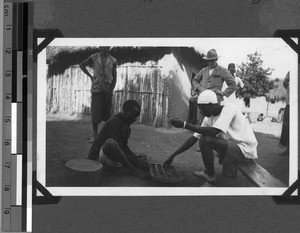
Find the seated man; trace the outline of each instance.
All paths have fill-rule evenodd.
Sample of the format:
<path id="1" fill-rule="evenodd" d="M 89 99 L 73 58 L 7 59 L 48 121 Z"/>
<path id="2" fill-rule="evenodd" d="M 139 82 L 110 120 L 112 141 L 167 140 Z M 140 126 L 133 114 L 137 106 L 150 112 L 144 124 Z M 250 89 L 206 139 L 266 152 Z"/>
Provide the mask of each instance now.
<path id="1" fill-rule="evenodd" d="M 133 152 L 129 147 L 127 143 L 131 132 L 130 125 L 134 123 L 139 115 L 141 108 L 137 101 L 133 100 L 127 100 L 123 105 L 123 111 L 119 113 L 107 120 L 100 131 L 97 135 L 90 149 L 88 157 L 89 159 L 99 161 L 104 167 L 109 168 L 114 166 L 120 163 L 124 166 L 127 171 L 142 178 L 147 178 L 149 175 L 149 168 L 146 157 L 143 155 L 139 155 Z"/>
<path id="2" fill-rule="evenodd" d="M 178 119 L 171 119 L 169 123 L 178 128 L 184 128 L 189 130 L 195 132 L 193 136 L 188 139 L 164 162 L 164 166 L 167 166 L 171 164 L 176 155 L 182 153 L 191 147 L 199 140 L 199 144 L 202 155 L 203 162 L 206 169 L 203 171 L 194 171 L 195 175 L 205 178 L 210 184 L 216 184 L 216 176 L 214 166 L 214 156 L 213 151 L 217 151 L 219 158 L 219 163 L 224 166 L 230 164 L 234 161 L 250 161 L 253 159 L 257 158 L 257 141 L 248 121 L 234 104 L 230 103 L 225 103 L 223 106 L 218 103 L 216 94 L 210 90 L 205 90 L 199 95 L 198 102 L 198 106 L 201 112 L 205 117 L 201 126 L 197 126 L 189 124 Z"/>

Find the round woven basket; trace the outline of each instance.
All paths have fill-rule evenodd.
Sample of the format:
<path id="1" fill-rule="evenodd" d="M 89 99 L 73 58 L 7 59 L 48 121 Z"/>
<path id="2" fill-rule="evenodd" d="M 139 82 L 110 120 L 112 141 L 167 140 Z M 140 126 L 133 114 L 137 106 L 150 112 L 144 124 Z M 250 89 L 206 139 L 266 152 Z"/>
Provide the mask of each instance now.
<path id="1" fill-rule="evenodd" d="M 88 186 L 86 187 L 95 186 L 100 186 L 102 185 L 103 177 L 103 167 L 99 162 L 87 159 L 75 159 L 68 161 L 65 165 L 66 169 L 65 171 L 65 175 L 66 185 L 69 186 Z"/>

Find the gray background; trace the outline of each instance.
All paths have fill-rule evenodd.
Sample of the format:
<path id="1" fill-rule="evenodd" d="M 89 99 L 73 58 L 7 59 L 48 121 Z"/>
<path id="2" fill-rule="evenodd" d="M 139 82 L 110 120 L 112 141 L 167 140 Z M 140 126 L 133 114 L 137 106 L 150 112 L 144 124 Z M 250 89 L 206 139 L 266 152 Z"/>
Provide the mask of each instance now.
<path id="1" fill-rule="evenodd" d="M 35 0 L 34 5 L 34 29 L 58 28 L 67 37 L 223 37 L 259 37 L 263 36 L 272 37 L 276 29 L 300 29 L 300 2 L 296 0 L 262 0 L 257 4 L 253 4 L 251 0 L 232 0 L 228 1 L 220 0 L 154 0 L 150 3 L 143 0 L 104 0 L 100 1 L 74 0 Z M 58 205 L 33 205 L 33 232 L 295 232 L 299 231 L 300 221 L 299 222 L 300 210 L 299 205 L 276 205 L 270 197 L 239 197 L 235 196 L 219 197 L 150 197 L 63 197 Z"/>

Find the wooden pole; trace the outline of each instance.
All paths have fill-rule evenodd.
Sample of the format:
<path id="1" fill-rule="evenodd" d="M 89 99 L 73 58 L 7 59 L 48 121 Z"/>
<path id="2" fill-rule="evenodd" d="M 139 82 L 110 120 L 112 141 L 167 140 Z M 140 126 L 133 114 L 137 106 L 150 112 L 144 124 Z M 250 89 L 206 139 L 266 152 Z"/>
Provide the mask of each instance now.
<path id="1" fill-rule="evenodd" d="M 266 116 L 267 118 L 268 114 L 269 104 L 269 100 L 267 103 Z"/>

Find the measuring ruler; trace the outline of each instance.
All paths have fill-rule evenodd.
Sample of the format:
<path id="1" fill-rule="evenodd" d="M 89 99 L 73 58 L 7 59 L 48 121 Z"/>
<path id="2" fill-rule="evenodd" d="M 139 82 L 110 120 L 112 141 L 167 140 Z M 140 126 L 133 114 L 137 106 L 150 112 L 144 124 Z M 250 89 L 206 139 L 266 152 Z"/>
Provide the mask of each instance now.
<path id="1" fill-rule="evenodd" d="M 27 208 L 31 198 L 32 190 L 28 189 L 28 182 L 31 186 L 31 177 L 32 170 L 27 168 L 33 166 L 28 163 L 27 149 L 28 145 L 27 141 L 28 135 L 27 130 L 29 130 L 26 124 L 30 123 L 27 118 L 28 114 L 27 98 L 28 96 L 28 70 L 29 64 L 32 64 L 32 54 L 28 53 L 30 45 L 30 37 L 32 42 L 32 27 L 28 26 L 30 20 L 32 23 L 32 17 L 28 13 L 30 9 L 28 3 L 24 2 L 4 2 L 3 7 L 4 16 L 3 35 L 3 109 L 3 127 L 2 136 L 3 140 L 2 151 L 2 230 L 8 232 L 16 232 L 27 231 L 31 229 L 28 225 L 28 220 L 27 215 L 31 213 Z"/>
<path id="2" fill-rule="evenodd" d="M 11 171 L 12 167 L 11 160 L 11 140 L 12 136 L 11 133 L 12 129 L 11 118 L 11 109 L 12 97 L 11 93 L 12 85 L 12 48 L 13 26 L 13 4 L 10 2 L 4 2 L 3 11 L 4 9 L 3 20 L 4 23 L 3 28 L 3 32 L 4 36 L 3 41 L 3 120 L 4 118 L 2 136 L 3 140 L 2 151 L 2 211 L 2 231 L 11 231 Z"/>

